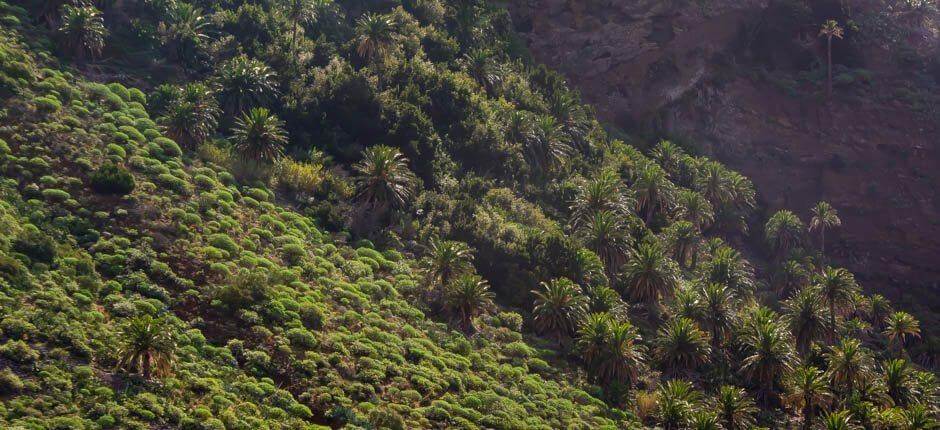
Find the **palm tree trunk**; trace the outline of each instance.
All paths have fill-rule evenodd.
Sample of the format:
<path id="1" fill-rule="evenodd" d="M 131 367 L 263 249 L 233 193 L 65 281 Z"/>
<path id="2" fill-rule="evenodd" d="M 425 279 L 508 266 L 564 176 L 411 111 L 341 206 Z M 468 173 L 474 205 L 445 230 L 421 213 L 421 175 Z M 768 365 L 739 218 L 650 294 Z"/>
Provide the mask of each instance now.
<path id="1" fill-rule="evenodd" d="M 832 37 L 830 34 L 827 39 L 827 61 L 828 67 L 827 90 L 827 100 L 831 102 L 832 92 L 832 42 Z"/>
<path id="2" fill-rule="evenodd" d="M 836 326 L 835 309 L 835 305 L 834 301 L 830 299 L 829 301 L 830 319 L 830 341 L 834 343 L 836 340 Z"/>
<path id="3" fill-rule="evenodd" d="M 801 430 L 810 430 L 812 421 L 812 405 L 809 401 L 804 401 L 805 404 L 803 410 L 803 422 L 801 426 Z"/>
<path id="4" fill-rule="evenodd" d="M 825 257 L 825 227 L 821 227 L 820 229 L 821 241 L 821 252 Z"/>

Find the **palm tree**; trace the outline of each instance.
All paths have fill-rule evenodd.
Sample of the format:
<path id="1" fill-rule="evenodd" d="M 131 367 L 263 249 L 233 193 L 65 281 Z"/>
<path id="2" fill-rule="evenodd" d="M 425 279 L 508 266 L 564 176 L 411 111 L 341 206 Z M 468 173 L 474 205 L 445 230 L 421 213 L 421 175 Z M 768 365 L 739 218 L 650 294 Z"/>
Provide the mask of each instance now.
<path id="1" fill-rule="evenodd" d="M 681 267 L 687 267 L 695 264 L 696 257 L 698 253 L 698 248 L 702 238 L 697 228 L 691 222 L 685 221 L 677 221 L 665 229 L 663 233 L 672 250 L 672 257 L 674 257 Z"/>
<path id="2" fill-rule="evenodd" d="M 912 337 L 920 337 L 920 333 L 919 322 L 909 313 L 902 311 L 898 311 L 889 315 L 886 322 L 886 327 L 883 333 L 888 339 L 889 345 L 893 348 L 897 348 L 902 352 L 908 339 Z"/>
<path id="3" fill-rule="evenodd" d="M 834 37 L 842 40 L 844 33 L 843 27 L 839 26 L 838 21 L 830 19 L 825 22 L 820 28 L 819 37 L 826 37 L 827 43 L 827 99 L 831 100 L 832 94 L 832 39 Z"/>
<path id="4" fill-rule="evenodd" d="M 623 318 L 627 316 L 627 306 L 622 299 L 619 293 L 615 290 L 607 286 L 596 286 L 585 289 L 587 297 L 587 307 L 590 312 L 606 312 L 616 317 Z"/>
<path id="5" fill-rule="evenodd" d="M 105 39 L 108 33 L 100 11 L 92 6 L 82 6 L 78 7 L 67 5 L 63 9 L 62 24 L 59 30 L 62 36 L 65 46 L 71 50 L 75 58 L 80 61 L 84 59 L 86 54 L 94 58 L 102 53 L 105 43 Z"/>
<path id="6" fill-rule="evenodd" d="M 489 289 L 489 284 L 478 276 L 470 274 L 464 274 L 448 284 L 444 300 L 444 306 L 447 311 L 456 318 L 458 326 L 466 332 L 472 331 L 474 327 L 472 323 L 473 319 L 494 306 L 494 295 Z"/>
<path id="7" fill-rule="evenodd" d="M 355 172 L 358 191 L 356 198 L 359 202 L 382 213 L 390 208 L 398 210 L 406 207 L 415 195 L 417 183 L 417 178 L 408 167 L 408 160 L 398 149 L 383 145 L 377 145 L 366 149 L 363 153 L 363 159 L 352 167 Z"/>
<path id="8" fill-rule="evenodd" d="M 665 369 L 668 374 L 677 371 L 691 371 L 703 364 L 708 362 L 710 352 L 708 335 L 697 327 L 691 319 L 682 317 L 673 319 L 659 329 L 655 344 L 654 353 Z"/>
<path id="9" fill-rule="evenodd" d="M 935 430 L 940 425 L 935 417 L 935 412 L 930 411 L 927 405 L 923 404 L 916 404 L 902 411 L 903 424 L 901 428 L 904 430 Z"/>
<path id="10" fill-rule="evenodd" d="M 667 140 L 661 140 L 653 149 L 650 155 L 664 170 L 671 179 L 675 180 L 679 178 L 680 174 L 680 169 L 682 165 L 682 160 L 686 155 L 684 151 L 678 146 Z"/>
<path id="11" fill-rule="evenodd" d="M 571 211 L 571 226 L 578 228 L 590 220 L 598 212 L 605 211 L 615 214 L 627 214 L 633 203 L 624 193 L 620 177 L 614 171 L 604 170 L 595 177 L 580 185 L 576 196 L 570 207 Z"/>
<path id="12" fill-rule="evenodd" d="M 812 210 L 812 218 L 809 227 L 810 232 L 818 231 L 820 235 L 821 252 L 825 255 L 825 232 L 829 229 L 841 226 L 841 221 L 836 210 L 828 203 L 820 200 Z"/>
<path id="13" fill-rule="evenodd" d="M 597 312 L 588 314 L 580 323 L 577 330 L 577 350 L 581 353 L 581 358 L 587 366 L 596 376 L 600 363 L 605 357 L 608 339 L 609 340 L 611 325 L 615 322 L 608 312 Z"/>
<path id="14" fill-rule="evenodd" d="M 788 331 L 778 322 L 777 314 L 765 309 L 759 309 L 750 317 L 754 319 L 747 325 L 740 340 L 744 347 L 745 355 L 741 367 L 742 372 L 751 380 L 756 381 L 762 392 L 762 396 L 765 400 L 773 393 L 782 376 L 791 371 L 795 358 Z"/>
<path id="15" fill-rule="evenodd" d="M 887 394 L 892 400 L 895 405 L 902 406 L 906 406 L 913 397 L 912 382 L 912 369 L 909 362 L 904 359 L 892 359 L 882 364 L 882 377 Z"/>
<path id="16" fill-rule="evenodd" d="M 145 380 L 149 380 L 154 373 L 158 376 L 168 375 L 171 371 L 175 356 L 176 343 L 172 331 L 168 330 L 168 321 L 162 318 L 155 319 L 148 315 L 132 319 L 120 334 L 124 340 L 124 345 L 119 348 L 117 368 L 135 372 L 140 372 Z"/>
<path id="17" fill-rule="evenodd" d="M 701 276 L 704 282 L 721 284 L 730 288 L 734 294 L 743 297 L 750 295 L 754 287 L 754 272 L 749 262 L 743 258 L 739 252 L 729 246 L 721 245 L 712 252 L 712 256 L 701 265 Z"/>
<path id="18" fill-rule="evenodd" d="M 838 268 L 826 267 L 821 274 L 816 276 L 816 285 L 829 309 L 829 319 L 830 339 L 834 340 L 836 336 L 836 317 L 838 308 L 848 303 L 853 299 L 858 288 L 853 275 L 848 271 L 843 268 Z"/>
<path id="19" fill-rule="evenodd" d="M 597 374 L 600 380 L 608 384 L 614 382 L 631 386 L 639 379 L 640 372 L 643 367 L 645 348 L 639 344 L 640 337 L 637 330 L 630 322 L 610 320 L 602 352 L 596 368 Z"/>
<path id="20" fill-rule="evenodd" d="M 212 91 L 205 85 L 198 83 L 190 83 L 183 88 L 181 97 L 170 105 L 167 112 L 157 120 L 164 125 L 168 136 L 172 138 L 185 147 L 193 148 L 204 142 L 215 132 L 218 122 L 218 108 Z"/>
<path id="21" fill-rule="evenodd" d="M 729 288 L 721 284 L 713 283 L 703 285 L 699 292 L 700 299 L 703 310 L 701 320 L 702 326 L 709 331 L 713 349 L 720 348 L 729 332 L 730 332 L 736 317 L 734 305 L 733 294 Z"/>
<path id="22" fill-rule="evenodd" d="M 765 226 L 765 238 L 778 257 L 783 256 L 791 250 L 799 246 L 802 240 L 802 236 L 804 229 L 803 223 L 796 214 L 787 210 L 781 210 L 774 214 L 767 222 Z"/>
<path id="23" fill-rule="evenodd" d="M 555 90 L 551 92 L 547 98 L 549 112 L 560 121 L 563 132 L 567 137 L 566 141 L 586 155 L 590 152 L 592 143 L 588 136 L 595 124 L 590 113 L 581 103 L 580 99 L 576 92 Z"/>
<path id="24" fill-rule="evenodd" d="M 530 165 L 541 175 L 551 171 L 562 164 L 571 153 L 571 147 L 567 144 L 567 139 L 556 119 L 548 115 L 537 116 L 535 126 L 530 139 L 524 141 L 524 155 Z"/>
<path id="25" fill-rule="evenodd" d="M 806 365 L 798 367 L 788 376 L 786 384 L 786 393 L 783 400 L 785 404 L 800 411 L 802 415 L 802 430 L 809 430 L 812 426 L 813 419 L 817 410 L 828 404 L 832 397 L 824 373 L 816 367 Z"/>
<path id="26" fill-rule="evenodd" d="M 687 426 L 697 403 L 701 396 L 699 392 L 695 390 L 691 382 L 675 379 L 667 382 L 659 387 L 657 391 L 658 403 L 658 419 L 663 428 L 667 430 L 677 430 Z"/>
<path id="27" fill-rule="evenodd" d="M 689 428 L 692 430 L 721 430 L 725 428 L 720 423 L 719 417 L 713 412 L 702 410 L 692 412 L 689 423 Z"/>
<path id="28" fill-rule="evenodd" d="M 245 158 L 256 161 L 271 162 L 275 161 L 283 156 L 283 146 L 287 144 L 288 139 L 283 127 L 284 123 L 280 119 L 265 108 L 253 108 L 236 120 L 232 139 L 236 150 Z"/>
<path id="29" fill-rule="evenodd" d="M 648 225 L 651 221 L 653 216 L 657 211 L 667 208 L 671 201 L 672 191 L 671 184 L 667 179 L 665 171 L 658 165 L 652 162 L 646 162 L 638 166 L 637 175 L 633 187 L 636 196 L 637 206 L 637 212 L 645 215 L 645 220 Z"/>
<path id="30" fill-rule="evenodd" d="M 504 133 L 507 141 L 521 148 L 525 148 L 528 142 L 537 138 L 535 129 L 532 124 L 531 114 L 526 111 L 520 110 L 510 110 L 503 116 L 504 120 Z"/>
<path id="31" fill-rule="evenodd" d="M 586 248 L 579 248 L 575 253 L 571 261 L 568 271 L 569 279 L 580 285 L 590 287 L 609 286 L 609 280 L 606 275 L 604 263 L 596 253 Z"/>
<path id="32" fill-rule="evenodd" d="M 724 430 L 742 430 L 754 428 L 755 422 L 754 415 L 759 411 L 754 402 L 747 394 L 744 389 L 729 385 L 725 385 L 720 388 L 715 400 L 715 406 L 719 420 Z"/>
<path id="33" fill-rule="evenodd" d="M 893 313 L 893 310 L 889 301 L 883 296 L 878 294 L 874 294 L 868 298 L 868 305 L 869 321 L 876 330 L 881 331 L 884 327 L 889 315 Z"/>
<path id="34" fill-rule="evenodd" d="M 604 264 L 608 278 L 612 279 L 617 270 L 622 266 L 630 252 L 628 241 L 628 233 L 622 221 L 622 217 L 612 212 L 606 211 L 598 211 L 580 228 L 580 235 L 585 239 L 585 246 L 596 254 Z"/>
<path id="35" fill-rule="evenodd" d="M 810 278 L 810 274 L 804 267 L 802 263 L 796 260 L 790 259 L 777 265 L 771 277 L 771 280 L 779 297 L 783 298 L 789 296 L 792 292 L 804 288 L 809 282 Z"/>
<path id="36" fill-rule="evenodd" d="M 858 339 L 844 338 L 839 344 L 833 345 L 825 355 L 828 365 L 828 373 L 833 385 L 842 389 L 841 394 L 846 395 L 860 385 L 861 377 L 870 370 L 870 358 Z"/>
<path id="37" fill-rule="evenodd" d="M 292 53 L 296 48 L 296 41 L 299 28 L 303 25 L 317 20 L 324 11 L 333 6 L 333 0 L 287 0 L 286 14 L 291 26 L 291 45 Z"/>
<path id="38" fill-rule="evenodd" d="M 578 285 L 565 278 L 560 278 L 545 282 L 541 282 L 539 290 L 533 290 L 532 293 L 535 297 L 533 312 L 533 320 L 538 331 L 544 334 L 553 334 L 560 345 L 564 336 L 569 336 L 574 333 L 587 310 L 586 298 Z"/>
<path id="39" fill-rule="evenodd" d="M 683 220 L 691 222 L 698 229 L 703 230 L 709 227 L 714 220 L 714 212 L 711 203 L 697 192 L 689 190 L 681 190 L 676 197 L 676 203 L 678 207 L 678 217 Z"/>
<path id="40" fill-rule="evenodd" d="M 476 49 L 464 54 L 461 62 L 469 75 L 481 85 L 488 94 L 492 94 L 502 79 L 499 68 L 492 60 L 493 53 L 489 50 L 483 49 Z"/>
<path id="41" fill-rule="evenodd" d="M 438 238 L 433 238 L 430 243 L 425 256 L 421 261 L 421 265 L 425 281 L 430 286 L 436 286 L 439 298 L 443 296 L 447 287 L 452 281 L 461 276 L 473 271 L 472 262 L 474 258 L 473 251 L 466 243 L 455 241 L 442 240 Z"/>
<path id="42" fill-rule="evenodd" d="M 828 322 L 827 315 L 827 310 L 817 289 L 805 288 L 800 290 L 789 299 L 785 301 L 783 306 L 789 328 L 796 341 L 797 348 L 801 355 L 805 356 L 813 342 L 821 338 L 826 332 Z"/>
<path id="43" fill-rule="evenodd" d="M 822 428 L 825 430 L 853 430 L 857 427 L 851 422 L 851 413 L 847 410 L 838 411 L 830 413 L 823 417 Z"/>
<path id="44" fill-rule="evenodd" d="M 392 47 L 396 37 L 396 26 L 395 22 L 391 17 L 372 13 L 367 13 L 358 20 L 356 25 L 357 45 L 356 52 L 360 57 L 369 61 L 374 61 L 378 59 L 384 59 Z"/>
<path id="45" fill-rule="evenodd" d="M 173 2 L 171 7 L 168 11 L 168 20 L 159 23 L 158 30 L 162 43 L 169 51 L 171 58 L 176 61 L 192 58 L 197 50 L 210 38 L 208 34 L 210 23 L 209 19 L 204 15 L 202 10 L 184 2 Z"/>
<path id="46" fill-rule="evenodd" d="M 274 71 L 269 68 L 266 64 L 258 60 L 252 59 L 244 55 L 240 55 L 221 65 L 217 75 L 214 80 L 216 86 L 219 90 L 219 96 L 223 110 L 229 115 L 234 115 L 251 107 L 263 104 L 277 93 Z"/>
<path id="47" fill-rule="evenodd" d="M 730 179 L 726 169 L 720 163 L 712 161 L 708 161 L 701 164 L 696 175 L 694 183 L 695 189 L 710 202 L 713 207 L 719 207 L 732 200 L 732 193 Z"/>
<path id="48" fill-rule="evenodd" d="M 649 304 L 657 303 L 662 297 L 671 295 L 678 282 L 678 269 L 673 261 L 667 257 L 661 245 L 656 241 L 647 241 L 642 243 L 629 259 L 622 269 L 621 277 L 629 294 L 634 300 Z"/>

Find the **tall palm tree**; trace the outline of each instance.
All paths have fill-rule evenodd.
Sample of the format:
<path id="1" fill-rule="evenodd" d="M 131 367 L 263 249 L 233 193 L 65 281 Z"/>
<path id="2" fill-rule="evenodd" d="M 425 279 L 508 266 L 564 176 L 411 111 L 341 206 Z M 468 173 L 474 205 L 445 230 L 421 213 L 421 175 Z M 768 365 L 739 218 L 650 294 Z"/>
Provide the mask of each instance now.
<path id="1" fill-rule="evenodd" d="M 832 38 L 842 39 L 844 34 L 843 28 L 839 25 L 837 21 L 830 19 L 825 22 L 820 28 L 819 37 L 825 37 L 827 41 L 827 99 L 831 99 L 832 95 Z"/>
<path id="2" fill-rule="evenodd" d="M 184 2 L 173 2 L 171 7 L 167 12 L 167 20 L 159 23 L 158 30 L 162 43 L 168 50 L 172 59 L 176 61 L 185 60 L 193 57 L 197 51 L 209 40 L 210 20 L 206 17 L 201 9 Z"/>
<path id="3" fill-rule="evenodd" d="M 594 125 L 590 111 L 583 106 L 577 93 L 572 91 L 556 91 L 551 92 L 547 99 L 549 110 L 554 117 L 558 118 L 563 132 L 567 137 L 567 143 L 585 154 L 590 153 L 592 142 L 588 137 Z"/>
<path id="4" fill-rule="evenodd" d="M 463 66 L 471 77 L 479 83 L 488 94 L 492 94 L 503 79 L 499 67 L 493 62 L 493 54 L 491 50 L 483 49 L 475 49 L 463 55 L 461 62 Z"/>
<path id="5" fill-rule="evenodd" d="M 809 283 L 811 276 L 802 263 L 793 259 L 789 259 L 777 265 L 771 277 L 771 280 L 779 297 L 783 298 L 789 296 L 792 292 L 803 288 Z"/>
<path id="6" fill-rule="evenodd" d="M 478 276 L 470 274 L 464 274 L 448 284 L 444 300 L 444 307 L 456 320 L 459 327 L 466 332 L 471 332 L 474 328 L 472 323 L 473 319 L 494 306 L 494 295 L 489 289 L 489 284 Z"/>
<path id="7" fill-rule="evenodd" d="M 809 227 L 810 232 L 818 231 L 820 235 L 821 252 L 825 255 L 825 232 L 829 229 L 841 226 L 841 221 L 836 210 L 827 202 L 820 200 L 812 210 L 812 218 Z"/>
<path id="8" fill-rule="evenodd" d="M 699 230 L 690 222 L 686 221 L 677 221 L 668 227 L 663 231 L 663 235 L 670 246 L 672 250 L 672 257 L 678 262 L 681 267 L 687 267 L 695 264 L 696 257 L 698 253 L 698 248 L 702 240 Z"/>
<path id="9" fill-rule="evenodd" d="M 736 296 L 747 297 L 754 288 L 754 272 L 749 262 L 743 258 L 739 252 L 729 246 L 721 245 L 712 252 L 711 258 L 705 261 L 701 266 L 701 277 L 705 283 L 716 283 L 729 287 Z"/>
<path id="10" fill-rule="evenodd" d="M 745 329 L 740 340 L 744 347 L 745 357 L 741 363 L 741 370 L 749 379 L 756 382 L 761 389 L 762 398 L 767 399 L 774 393 L 782 377 L 792 369 L 795 357 L 788 332 L 778 320 L 776 314 L 765 309 L 759 309 L 751 316 L 752 320 Z"/>
<path id="11" fill-rule="evenodd" d="M 817 368 L 809 365 L 796 367 L 786 380 L 786 393 L 783 400 L 785 404 L 799 411 L 802 416 L 801 430 L 810 430 L 817 410 L 822 408 L 831 401 L 832 396 L 823 372 Z"/>
<path id="12" fill-rule="evenodd" d="M 530 138 L 524 142 L 524 155 L 529 163 L 539 174 L 544 174 L 563 164 L 571 153 L 571 148 L 568 144 L 567 137 L 563 132 L 562 127 L 553 116 L 543 115 L 535 119 L 534 128 Z"/>
<path id="13" fill-rule="evenodd" d="M 673 261 L 667 257 L 661 245 L 656 241 L 647 241 L 640 244 L 638 248 L 624 265 L 621 271 L 621 278 L 629 294 L 634 300 L 652 305 L 657 302 L 663 297 L 671 295 L 678 282 L 678 269 Z"/>
<path id="14" fill-rule="evenodd" d="M 532 293 L 535 297 L 533 312 L 533 320 L 538 332 L 554 335 L 559 345 L 565 337 L 573 334 L 577 328 L 580 321 L 586 313 L 587 309 L 586 298 L 578 285 L 565 278 L 561 278 L 542 283 L 539 290 L 533 290 Z"/>
<path id="15" fill-rule="evenodd" d="M 218 124 L 218 118 L 219 110 L 213 93 L 210 88 L 200 83 L 189 83 L 183 89 L 180 98 L 170 105 L 164 115 L 157 120 L 166 128 L 167 135 L 185 147 L 193 148 L 206 141 L 215 131 Z"/>
<path id="16" fill-rule="evenodd" d="M 608 312 L 596 312 L 589 314 L 583 318 L 577 329 L 577 349 L 581 355 L 581 358 L 592 372 L 596 375 L 600 363 L 605 357 L 608 339 L 609 340 L 611 325 L 615 322 Z"/>
<path id="17" fill-rule="evenodd" d="M 384 59 L 391 49 L 395 41 L 397 28 L 394 20 L 389 16 L 382 15 L 371 13 L 367 13 L 357 20 L 356 29 L 357 53 L 360 57 L 369 61 L 374 61 L 380 59 Z"/>
<path id="18" fill-rule="evenodd" d="M 912 389 L 912 376 L 913 370 L 909 362 L 904 359 L 891 359 L 882 364 L 882 377 L 884 385 L 888 395 L 896 406 L 906 406 L 913 398 L 914 393 Z"/>
<path id="19" fill-rule="evenodd" d="M 721 347 L 730 331 L 736 318 L 735 307 L 732 291 L 727 287 L 721 284 L 713 283 L 703 285 L 699 292 L 700 300 L 703 310 L 701 320 L 702 326 L 709 331 L 713 349 L 717 349 Z"/>
<path id="20" fill-rule="evenodd" d="M 667 178 L 664 170 L 658 165 L 652 162 L 646 162 L 638 166 L 633 187 L 637 204 L 637 212 L 645 215 L 645 220 L 648 225 L 656 213 L 669 207 L 673 193 L 671 185 Z"/>
<path id="21" fill-rule="evenodd" d="M 889 315 L 886 321 L 886 327 L 883 332 L 888 339 L 889 345 L 893 348 L 897 348 L 902 352 L 908 339 L 912 337 L 920 337 L 920 333 L 919 322 L 909 313 L 902 311 L 898 311 Z"/>
<path id="22" fill-rule="evenodd" d="M 537 139 L 536 131 L 533 125 L 532 115 L 529 112 L 521 110 L 510 110 L 503 117 L 504 121 L 503 128 L 506 140 L 510 143 L 524 149 L 530 140 Z"/>
<path id="23" fill-rule="evenodd" d="M 420 261 L 425 280 L 429 287 L 436 288 L 439 296 L 443 296 L 448 285 L 454 280 L 461 276 L 473 271 L 472 263 L 474 258 L 473 251 L 465 242 L 443 240 L 439 238 L 433 238 L 430 242 L 425 257 Z"/>
<path id="24" fill-rule="evenodd" d="M 255 106 L 261 105 L 274 96 L 277 92 L 275 79 L 277 75 L 266 64 L 258 60 L 250 58 L 244 55 L 239 55 L 224 63 L 220 66 L 214 81 L 217 87 L 222 108 L 229 115 L 234 115 Z"/>
<path id="25" fill-rule="evenodd" d="M 291 47 L 292 51 L 296 51 L 296 42 L 298 33 L 301 26 L 315 21 L 330 8 L 334 5 L 334 0 L 287 0 L 286 11 L 286 15 L 291 25 Z"/>
<path id="26" fill-rule="evenodd" d="M 672 373 L 678 371 L 691 371 L 703 364 L 708 362 L 710 351 L 708 335 L 696 326 L 694 322 L 690 319 L 682 317 L 673 319 L 660 328 L 655 343 L 654 354 L 664 367 L 667 373 Z"/>
<path id="27" fill-rule="evenodd" d="M 717 162 L 713 161 L 708 161 L 701 164 L 696 174 L 694 183 L 695 189 L 710 202 L 713 207 L 719 207 L 731 201 L 733 194 L 731 187 L 730 178 L 724 166 Z"/>
<path id="28" fill-rule="evenodd" d="M 781 210 L 774 214 L 767 222 L 765 226 L 765 238 L 778 257 L 783 256 L 788 252 L 801 245 L 804 227 L 802 222 L 797 215 L 790 211 L 786 210 Z"/>
<path id="29" fill-rule="evenodd" d="M 755 423 L 755 414 L 759 411 L 754 402 L 747 394 L 744 389 L 729 385 L 724 385 L 719 390 L 715 400 L 715 407 L 720 422 L 724 430 L 742 430 L 754 428 Z"/>
<path id="30" fill-rule="evenodd" d="M 615 382 L 632 386 L 638 379 L 645 360 L 644 356 L 645 348 L 639 343 L 640 337 L 637 329 L 628 322 L 611 320 L 600 358 L 596 368 L 599 379 L 607 383 Z"/>
<path id="31" fill-rule="evenodd" d="M 605 211 L 615 214 L 629 214 L 629 209 L 633 203 L 630 198 L 625 195 L 620 177 L 615 171 L 605 170 L 579 186 L 577 194 L 570 207 L 571 211 L 571 225 L 577 228 L 590 220 L 598 212 Z"/>
<path id="32" fill-rule="evenodd" d="M 283 156 L 283 147 L 288 143 L 288 137 L 283 127 L 284 123 L 266 108 L 253 108 L 236 120 L 232 139 L 236 150 L 245 158 L 256 161 L 271 162 L 275 161 Z"/>
<path id="33" fill-rule="evenodd" d="M 579 248 L 575 253 L 570 264 L 568 271 L 569 278 L 579 285 L 590 287 L 609 286 L 609 280 L 606 275 L 604 263 L 598 255 L 592 251 L 586 248 Z"/>
<path id="34" fill-rule="evenodd" d="M 149 380 L 153 374 L 164 376 L 171 372 L 175 356 L 176 343 L 172 331 L 168 330 L 168 322 L 162 318 L 156 318 L 146 315 L 131 320 L 121 333 L 124 343 L 118 350 L 118 359 L 117 368 L 141 373 L 144 379 Z"/>
<path id="35" fill-rule="evenodd" d="M 600 211 L 593 214 L 591 218 L 580 227 L 579 231 L 585 242 L 585 246 L 596 254 L 604 264 L 608 278 L 612 279 L 617 270 L 622 266 L 631 252 L 628 242 L 628 233 L 620 215 L 607 211 Z"/>
<path id="36" fill-rule="evenodd" d="M 714 220 L 714 211 L 712 205 L 707 199 L 697 192 L 690 190 L 682 190 L 676 196 L 676 203 L 678 207 L 678 217 L 683 220 L 693 223 L 698 229 L 703 230 L 708 228 Z"/>
<path id="37" fill-rule="evenodd" d="M 862 347 L 861 342 L 856 339 L 844 338 L 839 344 L 833 345 L 825 355 L 828 365 L 828 373 L 833 385 L 841 389 L 841 394 L 848 394 L 855 389 L 860 386 L 862 378 L 871 368 L 870 358 L 867 351 Z"/>
<path id="38" fill-rule="evenodd" d="M 105 39 L 108 33 L 100 11 L 92 6 L 76 6 L 67 5 L 63 7 L 62 22 L 59 32 L 61 33 L 65 46 L 72 51 L 75 58 L 80 61 L 84 59 L 86 54 L 94 58 L 101 54 L 105 44 Z"/>
<path id="39" fill-rule="evenodd" d="M 876 330 L 882 331 L 889 316 L 894 312 L 889 301 L 883 296 L 878 294 L 874 294 L 868 298 L 868 311 L 869 321 Z"/>
<path id="40" fill-rule="evenodd" d="M 827 315 L 827 309 L 817 289 L 805 288 L 800 290 L 789 299 L 785 301 L 783 305 L 787 322 L 790 330 L 796 341 L 797 348 L 801 355 L 805 356 L 813 342 L 822 338 L 827 331 L 828 320 Z"/>
<path id="41" fill-rule="evenodd" d="M 686 155 L 684 151 L 678 146 L 667 140 L 661 140 L 653 149 L 650 155 L 664 170 L 671 179 L 675 180 L 679 178 L 681 174 L 680 169 L 682 165 L 682 160 Z"/>
<path id="42" fill-rule="evenodd" d="M 826 267 L 821 274 L 817 275 L 815 280 L 816 286 L 820 292 L 829 309 L 829 319 L 830 339 L 834 341 L 837 330 L 836 319 L 837 312 L 839 308 L 849 303 L 853 299 L 858 288 L 853 275 L 844 268 L 838 268 Z"/>
<path id="43" fill-rule="evenodd" d="M 390 208 L 398 210 L 407 206 L 415 195 L 417 183 L 417 178 L 408 167 L 408 160 L 398 149 L 383 145 L 377 145 L 366 149 L 363 153 L 363 159 L 352 167 L 355 171 L 358 191 L 356 199 L 361 203 L 373 208 L 380 212 L 384 212 Z"/>

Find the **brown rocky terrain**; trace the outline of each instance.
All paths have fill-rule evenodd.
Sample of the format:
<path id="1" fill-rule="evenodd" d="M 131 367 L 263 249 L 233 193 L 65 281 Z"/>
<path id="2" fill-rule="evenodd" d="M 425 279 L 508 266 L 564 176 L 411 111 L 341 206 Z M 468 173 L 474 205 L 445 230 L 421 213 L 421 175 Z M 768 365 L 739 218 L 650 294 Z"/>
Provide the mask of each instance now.
<path id="1" fill-rule="evenodd" d="M 715 157 L 754 180 L 768 213 L 787 206 L 809 220 L 809 209 L 817 200 L 829 200 L 840 212 L 844 226 L 828 240 L 827 252 L 834 261 L 853 270 L 864 284 L 932 318 L 940 285 L 940 129 L 936 92 L 921 87 L 911 71 L 898 66 L 898 46 L 906 46 L 916 56 L 937 55 L 936 15 L 921 13 L 917 15 L 877 2 L 847 2 L 855 17 L 888 17 L 906 35 L 901 41 L 874 35 L 852 45 L 861 60 L 854 70 L 863 70 L 853 82 L 837 86 L 833 100 L 827 104 L 820 84 L 797 78 L 811 67 L 791 67 L 793 58 L 784 59 L 788 66 L 767 72 L 766 64 L 755 64 L 741 41 L 773 17 L 767 0 L 675 2 L 660 1 L 526 0 L 510 4 L 515 26 L 525 37 L 535 58 L 565 73 L 603 120 L 628 131 L 653 130 L 659 135 L 678 136 L 693 143 L 694 149 Z M 798 47 L 822 60 L 824 48 L 812 28 L 786 36 Z"/>

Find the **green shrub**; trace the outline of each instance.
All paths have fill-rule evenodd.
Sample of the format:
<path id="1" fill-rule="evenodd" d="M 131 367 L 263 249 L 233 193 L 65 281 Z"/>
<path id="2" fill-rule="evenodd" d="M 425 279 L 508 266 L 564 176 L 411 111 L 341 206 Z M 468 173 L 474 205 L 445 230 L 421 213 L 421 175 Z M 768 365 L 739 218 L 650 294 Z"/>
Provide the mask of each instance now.
<path id="1" fill-rule="evenodd" d="M 124 195 L 133 191 L 136 185 L 133 177 L 127 169 L 111 163 L 108 163 L 103 165 L 92 174 L 90 178 L 91 189 L 100 194 L 107 194 Z"/>
<path id="2" fill-rule="evenodd" d="M 56 112 L 62 108 L 61 102 L 53 96 L 50 95 L 48 96 L 39 97 L 33 100 L 37 108 L 40 112 L 51 113 Z"/>
<path id="3" fill-rule="evenodd" d="M 18 375 L 8 368 L 4 368 L 0 373 L 0 395 L 12 395 L 17 394 L 24 389 L 24 384 Z"/>
<path id="4" fill-rule="evenodd" d="M 12 249 L 28 257 L 34 262 L 45 263 L 47 264 L 52 263 L 56 255 L 56 250 L 55 243 L 50 237 L 43 233 L 37 228 L 31 224 L 26 226 L 23 233 L 14 241 Z"/>
<path id="5" fill-rule="evenodd" d="M 32 348 L 30 345 L 22 341 L 18 340 L 16 341 L 8 341 L 0 347 L 0 355 L 16 363 L 23 364 L 32 364 L 39 360 L 40 356 L 39 352 Z"/>
<path id="6" fill-rule="evenodd" d="M 66 201 L 71 198 L 70 194 L 64 190 L 51 188 L 42 190 L 42 195 L 47 202 L 54 203 L 62 203 Z"/>

